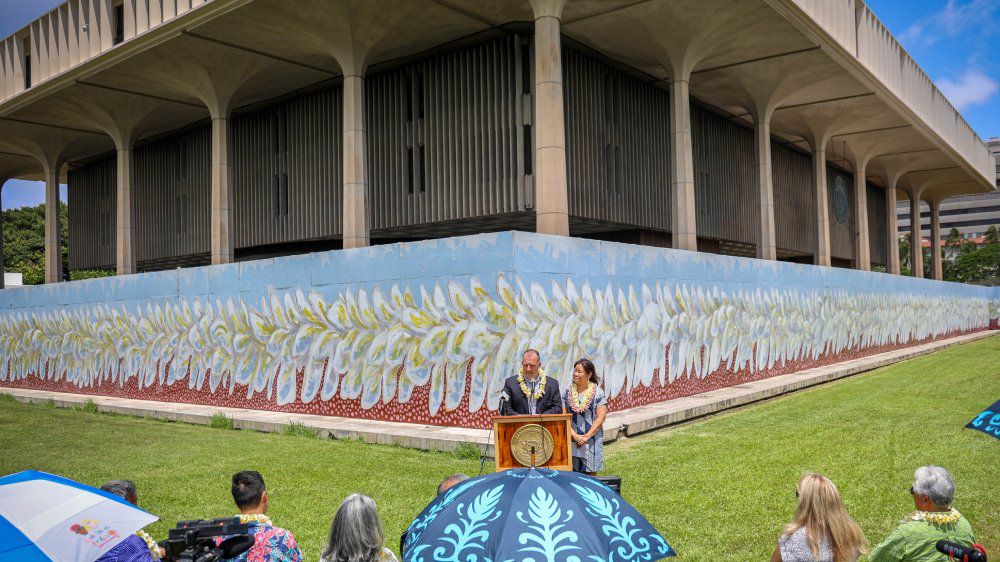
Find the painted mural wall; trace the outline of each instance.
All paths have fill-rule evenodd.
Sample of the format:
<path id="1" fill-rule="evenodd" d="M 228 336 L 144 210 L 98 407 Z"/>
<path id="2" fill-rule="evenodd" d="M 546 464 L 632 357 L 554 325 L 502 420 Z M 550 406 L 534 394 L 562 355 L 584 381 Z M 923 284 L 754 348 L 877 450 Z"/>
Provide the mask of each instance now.
<path id="1" fill-rule="evenodd" d="M 592 358 L 615 411 L 987 328 L 998 315 L 995 289 L 869 273 L 514 232 L 506 232 L 128 276 L 0 291 L 0 386 L 306 413 L 486 428 L 506 377 L 517 372 L 522 349 L 539 348 L 545 369 L 565 388 L 575 359 Z"/>

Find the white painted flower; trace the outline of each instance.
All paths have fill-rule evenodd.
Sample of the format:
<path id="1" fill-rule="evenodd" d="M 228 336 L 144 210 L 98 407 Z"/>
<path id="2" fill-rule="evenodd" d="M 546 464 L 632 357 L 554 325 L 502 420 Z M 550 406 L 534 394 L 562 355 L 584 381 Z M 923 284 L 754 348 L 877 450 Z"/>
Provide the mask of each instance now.
<path id="1" fill-rule="evenodd" d="M 81 386 L 135 384 L 141 388 L 181 383 L 208 392 L 235 392 L 239 386 L 250 396 L 263 393 L 277 404 L 343 398 L 358 399 L 366 409 L 380 402 L 409 402 L 415 386 L 429 387 L 429 414 L 454 410 L 467 398 L 470 411 L 495 407 L 503 379 L 517 371 L 522 350 L 532 347 L 540 350 L 547 372 L 564 387 L 571 382 L 572 363 L 589 356 L 599 368 L 610 397 L 625 395 L 655 380 L 667 386 L 681 377 L 705 378 L 721 368 L 756 372 L 853 348 L 905 343 L 951 332 L 983 328 L 1000 312 L 1000 300 L 894 293 L 852 293 L 842 290 L 721 289 L 700 284 L 670 283 L 594 287 L 568 278 L 526 283 L 498 276 L 492 293 L 475 278 L 419 287 L 419 297 L 398 285 L 343 290 L 329 303 L 318 292 L 272 292 L 255 307 L 241 300 L 151 302 L 136 308 L 99 304 L 30 313 L 22 309 L 0 313 L 0 352 L 7 366 L 3 380 L 45 375 Z"/>

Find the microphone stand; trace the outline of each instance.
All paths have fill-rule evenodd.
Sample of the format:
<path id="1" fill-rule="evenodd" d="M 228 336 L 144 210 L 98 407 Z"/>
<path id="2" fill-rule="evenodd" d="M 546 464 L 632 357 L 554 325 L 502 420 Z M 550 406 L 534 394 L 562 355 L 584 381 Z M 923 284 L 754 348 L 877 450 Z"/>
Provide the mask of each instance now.
<path id="1" fill-rule="evenodd" d="M 495 430 L 495 424 L 490 430 L 486 444 L 485 443 L 481 457 L 481 464 L 479 476 L 483 475 L 489 445 L 492 441 Z M 505 399 L 501 398 L 499 404 L 498 412 L 502 416 L 505 409 L 506 401 Z"/>

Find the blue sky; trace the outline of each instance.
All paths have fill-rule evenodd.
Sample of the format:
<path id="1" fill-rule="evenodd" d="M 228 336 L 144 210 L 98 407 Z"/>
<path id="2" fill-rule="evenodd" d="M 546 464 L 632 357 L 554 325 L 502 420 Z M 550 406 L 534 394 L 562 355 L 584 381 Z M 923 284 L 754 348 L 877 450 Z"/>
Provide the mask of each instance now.
<path id="1" fill-rule="evenodd" d="M 959 110 L 978 134 L 985 139 L 1000 135 L 1000 0 L 868 0 L 867 3 Z M 0 0 L 4 8 L 0 14 L 0 37 L 6 37 L 61 2 L 55 0 Z M 44 189 L 40 183 L 11 180 L 4 186 L 2 196 L 3 209 L 39 204 L 43 201 Z"/>

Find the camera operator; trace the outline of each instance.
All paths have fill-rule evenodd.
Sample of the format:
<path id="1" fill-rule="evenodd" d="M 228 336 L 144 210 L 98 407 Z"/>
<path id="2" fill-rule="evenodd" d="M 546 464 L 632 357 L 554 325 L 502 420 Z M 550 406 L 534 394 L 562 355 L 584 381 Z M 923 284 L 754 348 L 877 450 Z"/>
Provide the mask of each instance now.
<path id="1" fill-rule="evenodd" d="M 247 470 L 235 474 L 232 479 L 232 494 L 236 505 L 240 512 L 238 516 L 241 522 L 247 524 L 249 533 L 254 539 L 254 546 L 244 553 L 232 559 L 236 562 L 301 562 L 302 556 L 293 534 L 287 530 L 275 526 L 266 514 L 268 510 L 268 497 L 263 478 L 258 471 Z"/>
<path id="2" fill-rule="evenodd" d="M 937 542 L 943 540 L 968 546 L 975 542 L 971 525 L 953 506 L 955 487 L 951 474 L 945 469 L 937 466 L 924 466 L 915 471 L 913 484 L 910 489 L 916 511 L 907 516 L 891 534 L 871 552 L 869 560 L 873 562 L 892 562 L 901 561 L 910 562 L 937 561 L 945 559 L 936 549 Z"/>

